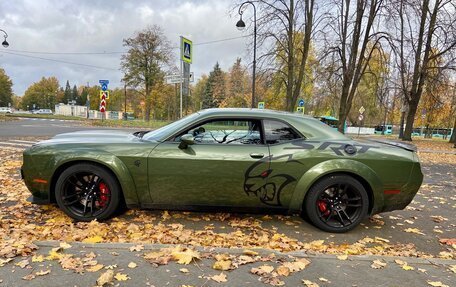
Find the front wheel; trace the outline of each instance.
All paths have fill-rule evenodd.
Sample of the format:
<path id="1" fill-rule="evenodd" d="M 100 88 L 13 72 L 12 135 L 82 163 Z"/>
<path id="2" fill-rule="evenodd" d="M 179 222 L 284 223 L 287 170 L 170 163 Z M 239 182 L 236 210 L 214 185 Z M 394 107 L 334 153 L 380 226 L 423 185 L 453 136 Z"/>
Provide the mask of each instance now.
<path id="1" fill-rule="evenodd" d="M 106 169 L 96 165 L 87 163 L 76 164 L 63 171 L 56 183 L 55 195 L 58 206 L 68 215 L 78 221 L 90 221 L 95 219 L 102 220 L 106 219 L 113 215 L 119 206 L 120 200 L 120 195 L 121 191 L 117 179 Z"/>
<path id="2" fill-rule="evenodd" d="M 365 189 L 361 183 L 352 177 L 347 175 L 331 175 L 324 178 L 312 186 L 307 195 L 304 204 L 305 212 L 311 222 L 317 227 L 325 231 L 340 233 L 348 231 L 354 228 L 367 216 L 369 203 L 368 195 Z"/>

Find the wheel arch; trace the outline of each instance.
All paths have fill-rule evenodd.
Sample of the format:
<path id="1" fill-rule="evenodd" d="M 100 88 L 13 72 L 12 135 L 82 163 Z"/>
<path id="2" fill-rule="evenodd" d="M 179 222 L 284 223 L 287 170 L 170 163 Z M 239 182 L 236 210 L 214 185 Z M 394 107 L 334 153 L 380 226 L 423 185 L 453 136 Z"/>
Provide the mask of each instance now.
<path id="1" fill-rule="evenodd" d="M 71 158 L 61 161 L 60 163 L 54 171 L 52 175 L 49 190 L 50 197 L 50 201 L 55 203 L 55 187 L 58 179 L 64 170 L 71 166 L 78 164 L 85 163 L 93 164 L 103 168 L 112 174 L 119 184 L 121 189 L 121 193 L 122 199 L 128 205 L 135 205 L 139 204 L 137 192 L 135 187 L 134 182 L 126 166 L 116 157 L 112 156 L 111 162 L 115 164 L 109 164 L 105 161 L 95 159 L 91 158 Z"/>
<path id="2" fill-rule="evenodd" d="M 316 165 L 307 171 L 299 180 L 295 188 L 289 209 L 291 213 L 301 212 L 303 208 L 303 204 L 307 194 L 311 187 L 324 178 L 331 175 L 340 174 L 351 176 L 360 182 L 367 191 L 369 198 L 369 208 L 368 213 L 373 214 L 380 210 L 383 205 L 383 184 L 373 170 L 364 164 L 354 160 L 340 159 L 330 160 Z"/>

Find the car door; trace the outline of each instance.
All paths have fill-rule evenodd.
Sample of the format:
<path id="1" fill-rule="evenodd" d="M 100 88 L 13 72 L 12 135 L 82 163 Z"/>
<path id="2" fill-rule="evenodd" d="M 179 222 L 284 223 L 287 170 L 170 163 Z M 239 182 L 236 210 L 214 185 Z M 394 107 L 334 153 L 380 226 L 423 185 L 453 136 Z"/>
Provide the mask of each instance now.
<path id="1" fill-rule="evenodd" d="M 149 185 L 154 204 L 178 206 L 226 206 L 249 207 L 256 206 L 260 204 L 257 198 L 245 190 L 246 174 L 259 163 L 267 167 L 269 163 L 269 150 L 262 137 L 261 120 L 237 118 L 214 118 L 190 126 L 172 138 L 158 145 L 151 153 L 148 160 Z M 185 134 L 191 134 L 194 138 L 194 144 L 190 145 L 185 148 L 179 148 L 180 138 Z"/>
<path id="2" fill-rule="evenodd" d="M 309 149 L 305 149 L 306 145 L 303 136 L 289 124 L 281 120 L 269 119 L 263 120 L 265 142 L 269 145 L 270 153 L 270 169 L 265 188 L 264 195 L 265 204 L 286 208 L 288 207 L 297 183 L 301 177 L 312 165 L 312 160 L 313 156 L 309 153 Z"/>

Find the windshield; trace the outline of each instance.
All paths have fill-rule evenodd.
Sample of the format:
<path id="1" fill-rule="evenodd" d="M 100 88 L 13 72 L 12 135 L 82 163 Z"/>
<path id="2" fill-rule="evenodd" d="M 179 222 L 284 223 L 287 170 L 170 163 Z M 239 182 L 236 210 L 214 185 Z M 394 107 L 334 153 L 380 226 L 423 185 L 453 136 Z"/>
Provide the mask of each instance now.
<path id="1" fill-rule="evenodd" d="M 164 140 L 173 133 L 177 131 L 181 126 L 184 126 L 191 122 L 200 115 L 198 114 L 200 113 L 194 113 L 174 122 L 155 130 L 149 132 L 144 135 L 143 138 L 145 140 L 152 140 L 159 141 Z"/>

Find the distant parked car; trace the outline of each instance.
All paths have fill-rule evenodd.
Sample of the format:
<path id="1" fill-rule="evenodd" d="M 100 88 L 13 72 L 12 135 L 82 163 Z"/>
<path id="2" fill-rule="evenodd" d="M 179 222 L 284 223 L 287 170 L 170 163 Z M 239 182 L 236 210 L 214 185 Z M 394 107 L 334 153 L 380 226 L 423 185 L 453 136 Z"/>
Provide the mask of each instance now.
<path id="1" fill-rule="evenodd" d="M 53 114 L 52 110 L 48 109 L 38 109 L 40 110 L 35 110 L 31 112 L 34 114 L 38 114 L 51 115 Z"/>
<path id="2" fill-rule="evenodd" d="M 8 107 L 0 107 L 0 113 L 5 113 L 9 114 L 13 113 L 12 109 Z"/>

